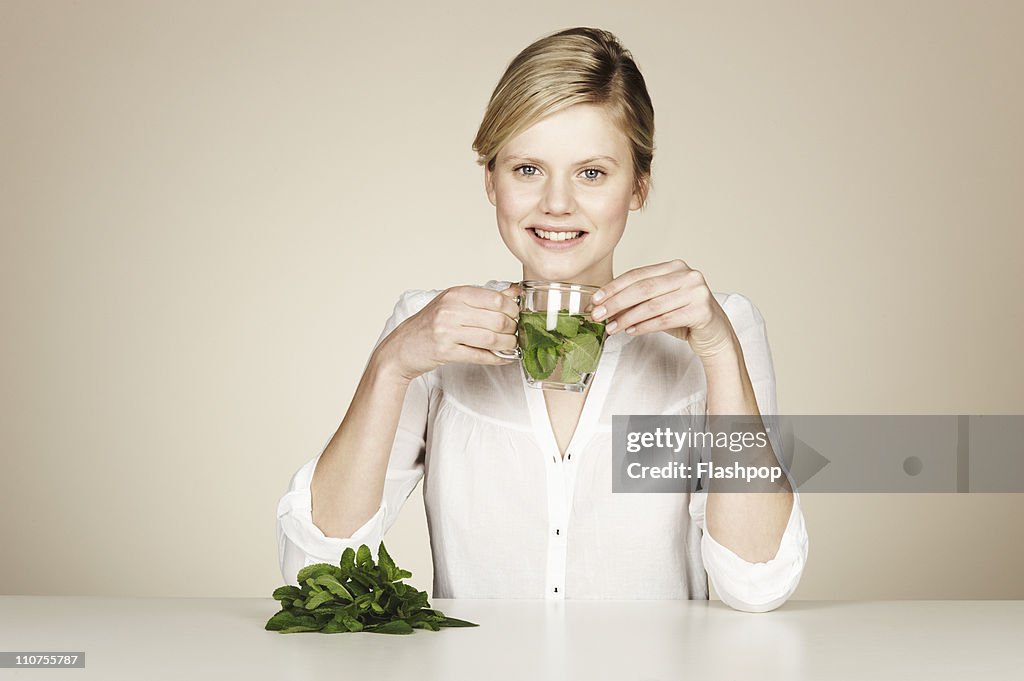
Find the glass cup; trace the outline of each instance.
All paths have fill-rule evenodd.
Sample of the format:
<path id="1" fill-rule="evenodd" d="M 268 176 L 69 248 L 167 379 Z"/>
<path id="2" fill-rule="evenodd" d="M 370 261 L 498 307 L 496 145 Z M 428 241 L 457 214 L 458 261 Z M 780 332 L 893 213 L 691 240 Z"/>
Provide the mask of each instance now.
<path id="1" fill-rule="evenodd" d="M 491 351 L 502 358 L 519 360 L 527 384 L 535 388 L 583 393 L 590 384 L 598 366 L 606 337 L 605 321 L 594 321 L 590 315 L 593 308 L 591 297 L 599 287 L 571 283 L 527 280 L 519 283 L 522 293 L 514 298 L 520 310 L 516 333 L 518 345 L 514 351 Z"/>

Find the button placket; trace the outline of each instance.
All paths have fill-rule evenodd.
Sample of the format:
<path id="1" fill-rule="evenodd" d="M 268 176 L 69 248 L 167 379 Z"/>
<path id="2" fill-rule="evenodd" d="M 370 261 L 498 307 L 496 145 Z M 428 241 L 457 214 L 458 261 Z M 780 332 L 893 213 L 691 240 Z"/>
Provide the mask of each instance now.
<path id="1" fill-rule="evenodd" d="M 546 599 L 564 600 L 566 568 L 566 553 L 565 530 L 567 518 L 566 513 L 567 508 L 565 470 L 560 459 L 552 457 L 547 465 L 548 474 L 547 476 L 549 529 L 547 547 L 547 574 Z"/>
<path id="2" fill-rule="evenodd" d="M 521 380 L 538 445 L 544 454 L 547 488 L 548 524 L 547 560 L 545 598 L 555 600 L 565 599 L 565 584 L 567 573 L 567 534 L 569 517 L 576 481 L 577 459 L 581 450 L 593 437 L 619 358 L 618 346 L 610 352 L 607 341 L 594 381 L 563 460 L 559 450 L 542 392 L 529 386 L 522 375 Z"/>

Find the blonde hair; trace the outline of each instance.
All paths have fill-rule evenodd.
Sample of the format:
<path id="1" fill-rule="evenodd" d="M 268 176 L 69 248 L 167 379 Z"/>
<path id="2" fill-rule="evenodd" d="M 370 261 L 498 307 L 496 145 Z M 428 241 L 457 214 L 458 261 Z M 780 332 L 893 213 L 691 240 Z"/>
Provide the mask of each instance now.
<path id="1" fill-rule="evenodd" d="M 545 36 L 525 48 L 512 60 L 493 92 L 472 147 L 478 156 L 477 162 L 493 171 L 498 152 L 507 142 L 546 116 L 580 103 L 602 105 L 630 142 L 634 177 L 634 189 L 645 201 L 649 192 L 654 145 L 654 112 L 644 79 L 631 55 L 611 32 L 595 28 L 575 27 Z"/>

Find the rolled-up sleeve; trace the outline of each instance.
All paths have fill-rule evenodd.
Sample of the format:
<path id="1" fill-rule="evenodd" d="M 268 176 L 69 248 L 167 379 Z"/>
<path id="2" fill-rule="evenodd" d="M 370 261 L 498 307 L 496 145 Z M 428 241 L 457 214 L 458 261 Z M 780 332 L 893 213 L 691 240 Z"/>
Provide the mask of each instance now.
<path id="1" fill-rule="evenodd" d="M 774 558 L 766 562 L 752 563 L 741 558 L 734 552 L 718 543 L 706 529 L 704 513 L 707 497 L 703 492 L 692 495 L 690 511 L 702 532 L 701 549 L 704 566 L 711 582 L 722 601 L 733 609 L 750 612 L 765 612 L 779 607 L 789 598 L 798 586 L 807 557 L 808 540 L 798 494 L 794 492 L 792 510 L 778 550 Z"/>
<path id="2" fill-rule="evenodd" d="M 752 383 L 760 412 L 772 445 L 794 490 L 792 509 L 776 555 L 767 562 L 750 563 L 717 542 L 706 529 L 705 517 L 707 494 L 700 492 L 691 495 L 690 514 L 702 532 L 701 547 L 703 563 L 711 582 L 722 601 L 734 609 L 751 612 L 766 612 L 783 604 L 797 588 L 807 559 L 809 542 L 801 507 L 799 494 L 782 453 L 781 430 L 778 425 L 775 375 L 763 317 L 750 300 L 740 294 L 728 294 L 722 305 L 732 323 L 742 348 L 749 377 Z"/>
<path id="3" fill-rule="evenodd" d="M 310 484 L 318 462 L 333 436 L 329 437 L 319 453 L 304 465 L 292 476 L 286 493 L 281 497 L 277 507 L 277 534 L 280 569 L 286 582 L 295 585 L 297 571 L 308 565 L 321 562 L 337 564 L 344 549 L 366 544 L 375 550 L 397 518 L 399 511 L 423 476 L 426 444 L 425 440 L 432 378 L 429 372 L 412 381 L 407 390 L 386 473 L 382 499 L 377 511 L 348 538 L 327 537 L 312 521 Z M 438 292 L 434 291 L 406 291 L 399 299 L 378 340 L 377 345 L 404 320 L 421 309 Z"/>

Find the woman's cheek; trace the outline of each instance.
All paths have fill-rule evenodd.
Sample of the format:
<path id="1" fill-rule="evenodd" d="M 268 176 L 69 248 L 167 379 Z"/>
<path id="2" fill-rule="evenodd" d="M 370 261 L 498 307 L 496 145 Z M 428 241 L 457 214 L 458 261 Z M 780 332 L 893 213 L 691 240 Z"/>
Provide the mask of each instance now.
<path id="1" fill-rule="evenodd" d="M 511 219 L 520 219 L 528 217 L 533 207 L 537 205 L 537 200 L 533 193 L 525 188 L 517 190 L 511 190 L 506 193 L 504 202 L 506 207 L 505 212 Z"/>

